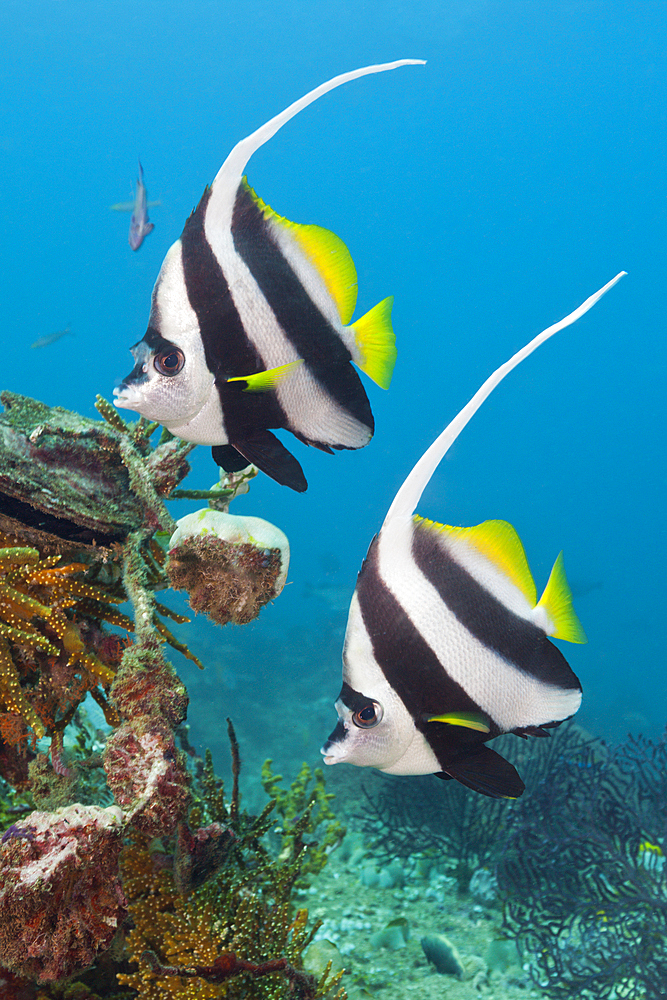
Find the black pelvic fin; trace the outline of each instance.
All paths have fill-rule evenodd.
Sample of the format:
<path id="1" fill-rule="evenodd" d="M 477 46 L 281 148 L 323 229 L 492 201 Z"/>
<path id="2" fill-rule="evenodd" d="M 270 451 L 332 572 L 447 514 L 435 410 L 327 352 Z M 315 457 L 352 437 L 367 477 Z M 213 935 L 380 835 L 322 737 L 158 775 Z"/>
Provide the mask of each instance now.
<path id="1" fill-rule="evenodd" d="M 250 464 L 249 460 L 238 452 L 232 445 L 221 445 L 212 447 L 212 456 L 217 465 L 222 468 L 225 472 L 238 472 L 243 470 Z"/>
<path id="2" fill-rule="evenodd" d="M 484 745 L 480 745 L 472 751 L 444 768 L 445 773 L 475 791 L 493 798 L 517 798 L 523 793 L 525 786 L 518 773 L 512 765 L 497 753 Z"/>
<path id="3" fill-rule="evenodd" d="M 251 463 L 279 484 L 287 486 L 298 492 L 304 492 L 307 488 L 307 482 L 300 464 L 270 430 L 262 429 L 253 432 L 250 436 L 241 441 L 234 441 L 233 448 L 246 458 L 246 464 Z"/>
<path id="4" fill-rule="evenodd" d="M 559 721 L 554 723 L 547 723 L 540 726 L 528 726 L 522 727 L 512 730 L 514 734 L 522 738 L 526 739 L 531 736 L 534 737 L 550 737 L 549 728 L 554 728 L 562 723 Z"/>

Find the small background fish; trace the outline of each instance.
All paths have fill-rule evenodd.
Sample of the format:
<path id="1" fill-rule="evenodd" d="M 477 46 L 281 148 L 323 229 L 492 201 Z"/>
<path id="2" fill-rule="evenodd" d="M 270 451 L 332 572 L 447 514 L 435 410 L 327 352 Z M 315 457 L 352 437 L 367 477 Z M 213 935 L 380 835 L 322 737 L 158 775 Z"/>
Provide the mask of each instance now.
<path id="1" fill-rule="evenodd" d="M 147 192 L 144 183 L 142 166 L 140 161 L 138 165 L 139 173 L 137 180 L 135 200 L 129 230 L 128 241 L 133 251 L 138 250 L 146 237 L 154 230 L 154 224 L 149 221 L 147 209 Z"/>
<path id="2" fill-rule="evenodd" d="M 48 346 L 59 340 L 63 337 L 72 333 L 69 324 L 66 328 L 52 333 L 41 336 L 30 345 L 31 349 L 36 349 Z"/>
<path id="3" fill-rule="evenodd" d="M 115 203 L 109 206 L 111 211 L 120 212 L 133 212 L 135 207 L 135 200 L 122 202 Z M 161 206 L 162 202 L 159 200 L 147 201 L 146 206 L 147 208 L 151 208 Z"/>

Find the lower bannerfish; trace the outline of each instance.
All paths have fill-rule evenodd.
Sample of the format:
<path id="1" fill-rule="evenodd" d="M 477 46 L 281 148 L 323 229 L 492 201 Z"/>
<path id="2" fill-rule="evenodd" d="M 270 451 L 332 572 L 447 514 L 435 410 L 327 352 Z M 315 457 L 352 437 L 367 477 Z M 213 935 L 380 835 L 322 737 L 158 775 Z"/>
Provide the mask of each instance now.
<path id="1" fill-rule="evenodd" d="M 153 231 L 154 225 L 148 220 L 148 212 L 147 193 L 143 178 L 143 167 L 139 161 L 139 175 L 137 179 L 137 184 L 134 205 L 129 230 L 128 241 L 133 251 L 138 250 L 147 235 Z"/>
<path id="2" fill-rule="evenodd" d="M 587 312 L 623 275 L 623 271 L 565 318 L 547 329 L 495 371 L 420 459 L 398 492 L 360 570 L 350 608 L 343 654 L 343 685 L 336 707 L 340 720 L 321 751 L 327 764 L 346 762 L 400 775 L 435 773 L 440 778 L 453 778 L 486 796 L 517 798 L 525 786 L 512 764 L 484 744 L 508 731 L 523 737 L 542 736 L 578 711 L 582 695 L 580 683 L 558 648 L 547 637 L 583 642 L 587 641 L 572 606 L 572 597 L 559 555 L 539 603 L 522 544 L 511 524 L 492 520 L 471 528 L 453 527 L 425 520 L 414 514 L 423 491 L 446 452 L 495 386 L 540 344 Z"/>
<path id="3" fill-rule="evenodd" d="M 391 296 L 351 323 L 357 299 L 357 272 L 346 246 L 336 235 L 318 226 L 294 223 L 276 213 L 250 187 L 244 174 L 249 158 L 299 112 L 331 90 L 361 77 L 419 63 L 415 60 L 402 60 L 355 70 L 323 83 L 235 145 L 186 223 L 180 239 L 169 249 L 155 284 L 147 332 L 132 349 L 136 366 L 114 391 L 116 406 L 134 410 L 185 440 L 212 447 L 213 460 L 227 472 L 236 472 L 252 464 L 279 483 L 302 493 L 308 486 L 301 465 L 270 429 L 286 429 L 303 443 L 331 453 L 332 449 L 359 449 L 370 442 L 375 425 L 364 386 L 352 362 L 383 388 L 389 387 L 396 354 L 391 318 Z"/>

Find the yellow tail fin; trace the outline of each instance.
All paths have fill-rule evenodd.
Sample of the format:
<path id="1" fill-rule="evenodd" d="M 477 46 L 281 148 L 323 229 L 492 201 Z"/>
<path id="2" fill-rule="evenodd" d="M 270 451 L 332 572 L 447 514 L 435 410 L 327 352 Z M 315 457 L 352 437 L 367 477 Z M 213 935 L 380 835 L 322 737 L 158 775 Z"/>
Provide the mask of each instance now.
<path id="1" fill-rule="evenodd" d="M 354 330 L 358 356 L 355 360 L 359 367 L 382 388 L 388 389 L 390 384 L 396 359 L 395 335 L 391 323 L 391 314 L 393 303 L 393 295 L 379 303 L 363 316 L 350 326 Z"/>
<path id="2" fill-rule="evenodd" d="M 554 637 L 576 643 L 587 643 L 587 638 L 573 607 L 572 593 L 566 578 L 563 560 L 563 555 L 561 551 L 555 562 L 543 594 L 536 607 L 545 609 L 552 627 L 548 633 Z"/>

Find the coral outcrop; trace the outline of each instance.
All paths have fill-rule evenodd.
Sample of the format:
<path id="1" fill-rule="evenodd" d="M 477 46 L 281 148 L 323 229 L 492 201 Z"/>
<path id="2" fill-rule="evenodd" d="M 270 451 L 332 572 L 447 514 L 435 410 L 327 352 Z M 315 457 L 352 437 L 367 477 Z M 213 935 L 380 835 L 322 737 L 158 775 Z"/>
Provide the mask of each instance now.
<path id="1" fill-rule="evenodd" d="M 13 787 L 1 812 L 5 828 L 0 844 L 0 989 L 21 1000 L 59 1000 L 136 994 L 143 999 L 232 996 L 230 984 L 242 984 L 244 997 L 316 999 L 338 984 L 327 972 L 317 979 L 302 970 L 301 953 L 312 937 L 306 910 L 294 911 L 289 896 L 308 856 L 324 864 L 312 835 L 315 799 L 329 808 L 322 788 L 300 816 L 291 810 L 278 859 L 266 847 L 273 801 L 258 818 L 239 810 L 239 750 L 231 729 L 234 787 L 229 804 L 209 762 L 199 761 L 199 783 L 178 737 L 189 704 L 186 689 L 164 654 L 165 642 L 202 666 L 161 620 L 188 621 L 154 599 L 187 559 L 173 549 L 194 552 L 195 578 L 190 601 L 220 621 L 248 621 L 284 586 L 290 549 L 284 534 L 257 518 L 236 518 L 214 507 L 198 515 L 196 531 L 177 535 L 167 564 L 163 542 L 178 527 L 163 503 L 186 472 L 189 446 L 166 435 L 155 449 L 148 440 L 156 427 L 143 420 L 128 426 L 107 402 L 97 398 L 104 424 L 5 393 L 6 414 L 0 417 L 0 789 Z M 255 473 L 252 469 L 232 477 L 207 497 L 214 506 L 225 507 Z M 81 705 L 89 693 L 103 710 L 107 730 L 84 734 L 86 709 Z M 132 607 L 131 618 L 116 609 L 126 600 Z M 224 568 L 219 567 L 219 544 L 226 548 Z M 193 596 L 204 579 L 203 599 Z"/>
<path id="2" fill-rule="evenodd" d="M 62 979 L 89 965 L 100 950 L 109 946 L 126 912 L 118 868 L 123 828 L 121 811 L 117 807 L 105 808 L 75 804 L 54 813 L 33 812 L 5 833 L 0 850 L 0 965 L 22 976 L 42 982 Z"/>

